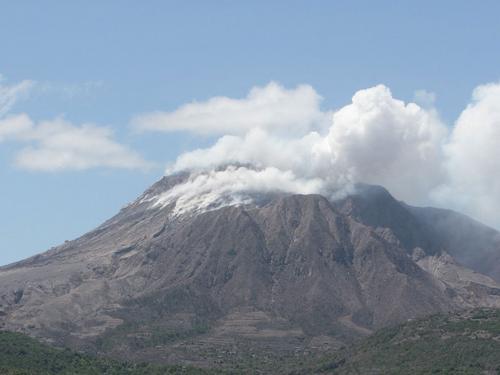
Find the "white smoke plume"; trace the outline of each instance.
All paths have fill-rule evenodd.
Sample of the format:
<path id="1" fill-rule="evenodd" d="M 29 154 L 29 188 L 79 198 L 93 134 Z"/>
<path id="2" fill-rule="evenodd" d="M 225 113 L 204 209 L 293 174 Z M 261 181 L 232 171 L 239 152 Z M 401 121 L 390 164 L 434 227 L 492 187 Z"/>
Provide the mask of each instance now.
<path id="1" fill-rule="evenodd" d="M 320 192 L 324 189 L 324 182 L 320 179 L 306 179 L 298 178 L 290 171 L 283 171 L 273 167 L 267 167 L 263 169 L 257 170 L 242 166 L 229 166 L 222 170 L 214 170 L 202 173 L 193 173 L 186 182 L 175 186 L 154 199 L 154 206 L 163 206 L 175 201 L 174 214 L 178 215 L 190 211 L 204 211 L 230 205 L 238 205 L 251 203 L 256 195 L 263 193 L 270 193 L 278 191 L 293 193 L 308 194 Z"/>
<path id="2" fill-rule="evenodd" d="M 500 178 L 498 172 L 500 158 L 500 83 L 481 86 L 474 91 L 472 103 L 465 109 L 453 127 L 444 125 L 429 100 L 425 107 L 395 99 L 388 88 L 382 85 L 358 91 L 353 97 L 351 103 L 335 111 L 319 113 L 319 96 L 309 85 L 287 90 L 276 84 L 254 90 L 244 99 L 219 98 L 186 106 L 170 113 L 162 113 L 162 120 L 158 117 L 147 126 L 148 115 L 141 116 L 143 129 L 184 130 L 207 134 L 228 133 L 219 138 L 213 146 L 183 154 L 168 168 L 167 173 L 190 169 L 195 177 L 160 198 L 158 204 L 166 204 L 178 198 L 182 200 L 179 204 L 178 210 L 217 206 L 221 204 L 236 204 L 248 202 L 248 191 L 333 194 L 358 182 L 383 185 L 397 197 L 411 204 L 444 206 L 458 209 L 491 225 L 500 226 L 500 219 L 495 212 L 500 206 Z M 268 114 L 285 113 L 297 104 L 299 122 L 288 115 L 272 117 Z M 217 173 L 216 167 L 229 164 L 252 165 L 255 169 L 244 167 L 232 168 Z M 255 101 L 266 111 L 265 115 L 252 115 Z M 279 90 L 282 100 L 276 101 L 266 90 Z M 284 100 L 288 96 L 295 98 L 307 97 L 312 100 Z M 324 126 L 325 117 L 330 117 L 330 126 Z M 224 120 L 225 109 L 228 109 L 228 118 Z"/>

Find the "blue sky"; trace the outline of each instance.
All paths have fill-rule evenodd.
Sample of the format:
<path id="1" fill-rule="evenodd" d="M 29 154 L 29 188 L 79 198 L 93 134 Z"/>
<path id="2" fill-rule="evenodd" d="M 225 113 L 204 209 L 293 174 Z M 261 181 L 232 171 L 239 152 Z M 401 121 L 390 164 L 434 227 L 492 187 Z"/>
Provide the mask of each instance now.
<path id="1" fill-rule="evenodd" d="M 0 6 L 0 73 L 4 78 L 1 84 L 11 87 L 25 80 L 34 82 L 28 92 L 17 99 L 7 115 L 27 114 L 34 123 L 63 119 L 77 127 L 87 122 L 114 130 L 113 141 L 150 163 L 149 168 L 129 168 L 102 166 L 47 171 L 23 167 L 15 162 L 17 154 L 26 146 L 21 142 L 0 142 L 0 265 L 19 260 L 84 233 L 108 218 L 160 177 L 168 163 L 172 163 L 180 153 L 210 145 L 217 136 L 184 132 L 137 132 L 129 124 L 137 115 L 154 111 L 172 111 L 195 100 L 203 102 L 214 96 L 245 97 L 251 88 L 275 81 L 288 88 L 307 83 L 322 96 L 321 106 L 324 111 L 348 105 L 354 92 L 382 83 L 391 89 L 393 96 L 405 101 L 413 100 L 416 90 L 424 89 L 436 95 L 435 105 L 443 122 L 451 126 L 470 101 L 473 89 L 481 84 L 500 81 L 500 4 L 496 1 L 376 1 L 134 1 L 1 1 Z"/>

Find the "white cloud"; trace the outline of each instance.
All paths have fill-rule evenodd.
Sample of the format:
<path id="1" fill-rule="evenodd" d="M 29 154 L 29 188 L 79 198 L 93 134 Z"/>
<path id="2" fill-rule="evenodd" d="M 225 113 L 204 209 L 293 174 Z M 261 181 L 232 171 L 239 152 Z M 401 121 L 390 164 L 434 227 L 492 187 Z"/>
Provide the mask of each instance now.
<path id="1" fill-rule="evenodd" d="M 279 190 L 294 193 L 318 193 L 330 196 L 359 182 L 384 185 L 398 198 L 414 204 L 436 204 L 460 210 L 491 225 L 500 227 L 500 218 L 497 213 L 500 203 L 500 83 L 480 86 L 475 89 L 471 102 L 450 129 L 443 124 L 434 108 L 435 94 L 422 90 L 415 91 L 415 104 L 395 99 L 387 87 L 381 85 L 356 92 L 351 103 L 333 112 L 320 110 L 321 98 L 311 86 L 302 85 L 290 90 L 272 82 L 266 86 L 253 88 L 245 99 L 218 97 L 203 102 L 187 104 L 172 112 L 159 112 L 142 115 L 133 120 L 135 128 L 152 131 L 187 131 L 199 134 L 221 134 L 213 146 L 184 153 L 169 167 L 168 173 L 187 169 L 193 171 L 190 180 L 157 199 L 158 205 L 177 201 L 176 210 L 201 209 L 248 202 L 256 193 Z M 150 166 L 141 156 L 115 140 L 111 129 L 90 124 L 75 125 L 61 119 L 36 123 L 24 114 L 4 117 L 16 101 L 28 92 L 33 83 L 28 80 L 12 86 L 0 85 L 0 141 L 19 142 L 24 148 L 16 155 L 15 162 L 21 168 L 49 171 L 84 169 L 99 167 L 144 169 Z M 240 166 L 217 171 L 219 165 L 239 164 Z"/>
<path id="2" fill-rule="evenodd" d="M 431 189 L 442 182 L 443 170 L 441 165 L 442 155 L 442 145 L 446 139 L 447 130 L 433 111 L 426 110 L 413 103 L 406 104 L 402 101 L 393 98 L 389 89 L 382 85 L 359 91 L 352 97 L 352 104 L 345 106 L 334 114 L 333 122 L 327 137 L 334 170 L 348 174 L 353 181 L 383 185 L 398 197 L 413 202 L 425 202 Z"/>
<path id="3" fill-rule="evenodd" d="M 46 121 L 36 124 L 25 114 L 20 115 L 12 116 L 0 121 L 0 141 L 12 141 L 28 145 L 16 155 L 15 162 L 18 167 L 29 170 L 46 171 L 81 170 L 99 167 L 135 169 L 145 169 L 150 167 L 150 163 L 146 162 L 140 155 L 125 146 L 118 143 L 113 139 L 113 133 L 111 129 L 90 124 L 84 124 L 78 127 L 60 118 L 50 121 Z"/>
<path id="4" fill-rule="evenodd" d="M 355 182 L 364 182 L 384 185 L 400 198 L 413 202 L 427 202 L 429 190 L 442 182 L 443 172 L 441 168 L 442 145 L 448 132 L 433 111 L 424 110 L 414 103 L 407 104 L 393 98 L 388 88 L 381 85 L 357 92 L 352 99 L 352 103 L 335 112 L 331 126 L 323 134 L 318 132 L 305 132 L 301 134 L 284 136 L 261 129 L 254 129 L 241 136 L 231 135 L 222 136 L 211 148 L 197 150 L 181 155 L 168 172 L 184 170 L 207 170 L 229 163 L 250 164 L 260 168 L 275 168 L 283 172 L 290 172 L 306 181 L 322 181 L 321 193 L 343 189 Z"/>
<path id="5" fill-rule="evenodd" d="M 26 114 L 20 114 L 22 115 L 9 116 L 3 119 L 0 119 L 0 142 L 11 139 L 22 139 L 25 135 L 30 133 L 33 128 L 33 123 L 31 119 Z"/>
<path id="6" fill-rule="evenodd" d="M 0 118 L 6 115 L 18 100 L 23 97 L 26 96 L 33 86 L 34 82 L 27 80 L 21 82 L 13 85 L 4 85 L 3 82 L 4 80 L 2 75 L 0 75 Z"/>
<path id="7" fill-rule="evenodd" d="M 152 165 L 147 162 L 137 153 L 127 147 L 116 142 L 113 138 L 113 132 L 110 128 L 97 126 L 92 124 L 75 125 L 60 118 L 50 121 L 43 121 L 37 124 L 26 114 L 21 114 L 5 116 L 11 109 L 15 102 L 27 94 L 35 86 L 34 82 L 26 80 L 16 84 L 8 86 L 2 85 L 2 77 L 0 74 L 0 142 L 10 141 L 25 145 L 15 156 L 15 163 L 18 167 L 31 170 L 46 171 L 79 170 L 100 167 L 136 169 L 146 169 Z M 82 90 L 88 91 L 102 84 L 97 82 L 87 82 L 83 86 L 67 85 L 59 86 L 52 84 L 38 85 L 40 90 L 61 90 L 67 95 L 74 95 Z"/>
<path id="8" fill-rule="evenodd" d="M 454 207 L 496 227 L 500 227 L 500 103 L 500 83 L 479 86 L 473 91 L 472 101 L 461 114 L 455 125 L 449 143 L 445 146 L 446 158 L 446 168 L 449 174 L 449 181 L 435 193 L 436 200 L 446 205 Z"/>
<path id="9" fill-rule="evenodd" d="M 320 110 L 321 98 L 310 85 L 301 85 L 293 89 L 286 89 L 273 81 L 264 87 L 253 87 L 245 99 L 234 99 L 226 97 L 215 97 L 203 102 L 195 102 L 187 104 L 172 112 L 156 112 L 143 114 L 132 120 L 133 126 L 137 129 L 145 131 L 187 131 L 203 135 L 214 134 L 238 135 L 244 134 L 252 129 L 260 128 L 270 131 L 293 132 L 302 131 L 324 124 L 327 115 Z"/>

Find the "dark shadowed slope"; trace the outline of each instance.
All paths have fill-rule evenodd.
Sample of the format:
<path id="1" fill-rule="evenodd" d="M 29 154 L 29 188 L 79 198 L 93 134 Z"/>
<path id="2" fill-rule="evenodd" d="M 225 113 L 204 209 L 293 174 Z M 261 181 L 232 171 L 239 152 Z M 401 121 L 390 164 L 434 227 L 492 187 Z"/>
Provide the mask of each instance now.
<path id="1" fill-rule="evenodd" d="M 460 263 L 478 272 L 490 276 L 500 283 L 500 234 L 499 232 L 476 221 L 466 216 L 450 210 L 431 208 L 408 207 L 409 209 L 418 220 L 425 225 L 430 237 L 432 237 L 439 248 L 445 249 Z"/>

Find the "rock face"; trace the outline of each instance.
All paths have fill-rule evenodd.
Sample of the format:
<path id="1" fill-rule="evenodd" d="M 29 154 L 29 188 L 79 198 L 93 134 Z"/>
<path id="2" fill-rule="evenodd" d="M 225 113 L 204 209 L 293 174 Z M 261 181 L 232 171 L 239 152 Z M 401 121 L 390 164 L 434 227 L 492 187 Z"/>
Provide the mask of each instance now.
<path id="1" fill-rule="evenodd" d="M 182 173 L 162 179 L 117 215 L 90 233 L 29 259 L 0 269 L 0 324 L 4 329 L 21 331 L 61 344 L 133 359 L 194 363 L 204 365 L 223 355 L 240 360 L 242 355 L 264 352 L 267 356 L 319 351 L 337 346 L 384 326 L 432 313 L 481 306 L 500 307 L 500 233 L 454 212 L 429 208 L 414 208 L 397 201 L 382 187 L 360 185 L 353 194 L 335 202 L 318 195 L 275 195 L 264 197 L 258 203 L 225 207 L 178 216 L 172 215 L 173 205 L 155 206 L 150 199 L 187 179 Z"/>

